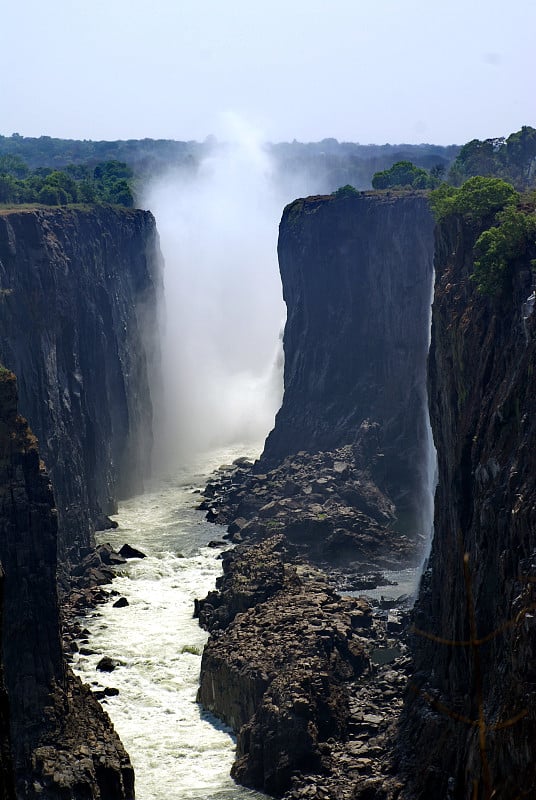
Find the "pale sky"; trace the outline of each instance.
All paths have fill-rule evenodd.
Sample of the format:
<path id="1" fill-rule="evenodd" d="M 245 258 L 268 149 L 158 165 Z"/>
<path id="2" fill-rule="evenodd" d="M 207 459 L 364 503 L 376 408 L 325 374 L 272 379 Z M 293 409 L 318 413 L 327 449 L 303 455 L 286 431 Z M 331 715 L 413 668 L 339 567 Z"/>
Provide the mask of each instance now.
<path id="1" fill-rule="evenodd" d="M 10 0 L 3 0 L 0 18 L 3 33 L 0 51 L 0 133 L 90 139 L 166 138 L 203 140 L 209 134 L 225 137 L 221 115 L 230 112 L 246 120 L 268 141 L 317 141 L 326 137 L 364 143 L 463 143 L 471 139 L 506 135 L 526 124 L 536 126 L 536 45 L 536 2 L 530 0 L 342 0 Z"/>

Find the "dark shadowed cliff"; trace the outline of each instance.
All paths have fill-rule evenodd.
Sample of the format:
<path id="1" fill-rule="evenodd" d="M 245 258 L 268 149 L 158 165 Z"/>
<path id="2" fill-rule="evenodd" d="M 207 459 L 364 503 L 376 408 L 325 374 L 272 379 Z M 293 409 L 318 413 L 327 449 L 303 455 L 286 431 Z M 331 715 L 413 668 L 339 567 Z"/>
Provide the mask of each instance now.
<path id="1" fill-rule="evenodd" d="M 9 711 L 9 727 L 18 798 L 45 797 L 49 800 L 105 800 L 127 800 L 134 796 L 133 771 L 128 758 L 108 718 L 90 692 L 66 667 L 62 654 L 56 579 L 57 557 L 57 516 L 51 486 L 37 448 L 37 443 L 24 418 L 18 415 L 16 376 L 3 368 L 0 374 L 0 558 L 5 574 L 2 642 L 3 668 L 7 698 L 1 697 L 0 712 Z M 2 772 L 4 761 L 4 747 L 2 742 Z M 0 713 L 0 732 L 4 719 Z"/>
<path id="2" fill-rule="evenodd" d="M 140 489 L 150 466 L 152 412 L 149 369 L 156 359 L 154 333 L 159 270 L 159 253 L 154 220 L 150 212 L 104 207 L 86 208 L 49 208 L 1 212 L 0 217 L 0 361 L 18 375 L 21 412 L 30 420 L 54 486 L 59 518 L 59 553 L 61 562 L 78 559 L 81 550 L 92 544 L 92 531 L 104 523 L 104 515 L 114 512 L 117 498 Z"/>
<path id="3" fill-rule="evenodd" d="M 9 702 L 4 679 L 4 672 L 2 660 L 0 660 L 0 796 L 6 800 L 14 800 L 15 795 L 14 778 L 12 762 L 9 711 Z M 4 590 L 5 578 L 3 569 L 0 564 L 0 636 L 3 636 L 4 624 Z"/>
<path id="4" fill-rule="evenodd" d="M 196 603 L 200 621 L 213 633 L 203 655 L 199 699 L 204 705 L 234 727 L 238 734 L 238 751 L 233 773 L 239 781 L 283 797 L 383 798 L 375 789 L 383 781 L 389 728 L 401 705 L 397 687 L 405 683 L 405 644 L 396 638 L 403 628 L 402 615 L 374 613 L 365 600 L 340 597 L 333 589 L 343 574 L 352 587 L 375 586 L 379 578 L 370 572 L 414 562 L 431 521 L 430 485 L 434 464 L 427 418 L 426 372 L 433 270 L 433 220 L 424 194 L 406 193 L 319 197 L 298 200 L 286 208 L 281 222 L 278 252 L 288 317 L 285 332 L 285 391 L 283 404 L 260 461 L 253 467 L 240 461 L 207 487 L 202 505 L 212 520 L 230 522 L 229 535 L 241 545 L 223 559 L 224 575 L 207 598 Z M 303 561 L 327 568 L 323 574 Z"/>
<path id="5" fill-rule="evenodd" d="M 358 450 L 370 447 L 370 429 L 374 427 L 375 453 L 364 458 L 374 483 L 394 501 L 400 526 L 412 532 L 421 527 L 423 496 L 430 442 L 426 422 L 426 360 L 432 283 L 433 221 L 424 194 L 364 194 L 351 197 L 319 197 L 296 201 L 285 209 L 280 227 L 278 253 L 287 317 L 284 338 L 285 366 L 283 403 L 262 455 L 263 466 L 281 462 L 288 455 L 301 451 L 326 451 L 351 443 Z M 367 443 L 363 443 L 363 422 L 367 432 Z"/>
<path id="6" fill-rule="evenodd" d="M 471 279 L 475 232 L 457 216 L 439 226 L 436 237 L 436 283 L 429 368 L 430 417 L 438 453 L 439 482 L 436 497 L 434 538 L 429 568 L 425 574 L 415 614 L 416 627 L 446 642 L 415 635 L 415 691 L 409 694 L 401 734 L 401 745 L 409 772 L 407 797 L 494 798 L 501 800 L 534 796 L 536 781 L 536 643 L 534 622 L 536 571 L 536 317 L 525 302 L 534 288 L 530 260 L 536 256 L 536 246 L 513 263 L 512 278 L 499 299 L 479 295 Z M 464 644 L 472 639 L 480 640 L 476 648 Z M 474 604 L 474 629 L 468 597 Z M 466 577 L 462 557 L 467 553 Z"/>

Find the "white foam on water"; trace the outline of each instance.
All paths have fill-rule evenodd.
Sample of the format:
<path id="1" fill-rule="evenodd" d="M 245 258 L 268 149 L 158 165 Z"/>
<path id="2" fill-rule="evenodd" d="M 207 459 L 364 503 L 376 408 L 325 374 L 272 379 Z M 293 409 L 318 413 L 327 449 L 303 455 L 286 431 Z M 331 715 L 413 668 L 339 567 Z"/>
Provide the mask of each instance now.
<path id="1" fill-rule="evenodd" d="M 198 464 L 154 485 L 143 495 L 123 503 L 117 518 L 120 528 L 97 535 L 100 541 L 108 541 L 117 549 L 126 542 L 146 553 L 148 558 L 129 561 L 112 587 L 128 599 L 128 607 L 113 608 L 116 597 L 81 620 L 90 633 L 87 647 L 97 652 L 91 655 L 77 655 L 73 665 L 76 672 L 93 687 L 116 687 L 120 694 L 106 699 L 104 705 L 133 762 L 136 776 L 136 795 L 139 800 L 238 800 L 265 796 L 238 786 L 228 777 L 236 747 L 229 731 L 213 717 L 204 713 L 196 702 L 202 649 L 208 636 L 193 618 L 194 599 L 202 597 L 213 588 L 221 569 L 216 550 L 206 546 L 211 539 L 220 539 L 225 529 L 205 522 L 203 514 L 194 509 L 200 500 L 195 486 L 202 486 L 211 470 L 245 452 L 240 447 L 233 452 L 221 451 L 200 459 Z M 96 664 L 104 654 L 123 663 L 110 673 L 97 672 Z"/>

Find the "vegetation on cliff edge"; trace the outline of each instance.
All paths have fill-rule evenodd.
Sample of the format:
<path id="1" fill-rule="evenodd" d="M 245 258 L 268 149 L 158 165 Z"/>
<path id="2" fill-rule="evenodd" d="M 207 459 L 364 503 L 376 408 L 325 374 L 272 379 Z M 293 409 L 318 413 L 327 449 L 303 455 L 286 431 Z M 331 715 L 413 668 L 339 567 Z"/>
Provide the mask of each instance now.
<path id="1" fill-rule="evenodd" d="M 510 283 L 513 266 L 520 260 L 533 262 L 536 252 L 536 195 L 521 197 L 514 187 L 499 178 L 474 176 L 458 188 L 443 184 L 430 194 L 430 204 L 436 220 L 440 223 L 455 215 L 460 216 L 466 224 L 471 226 L 475 236 L 473 249 L 474 269 L 471 277 L 475 282 L 480 293 L 496 297 L 502 295 Z"/>

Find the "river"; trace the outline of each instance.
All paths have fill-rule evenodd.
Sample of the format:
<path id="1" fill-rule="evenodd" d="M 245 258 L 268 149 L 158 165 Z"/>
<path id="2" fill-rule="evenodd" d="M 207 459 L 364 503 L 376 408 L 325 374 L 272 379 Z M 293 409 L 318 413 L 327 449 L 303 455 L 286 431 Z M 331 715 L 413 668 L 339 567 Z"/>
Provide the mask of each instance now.
<path id="1" fill-rule="evenodd" d="M 218 551 L 206 546 L 210 540 L 221 538 L 226 529 L 206 522 L 203 514 L 195 509 L 199 501 L 199 490 L 206 482 L 208 475 L 222 463 L 229 463 L 239 455 L 258 455 L 241 447 L 234 451 L 226 449 L 201 457 L 188 469 L 177 470 L 172 476 L 155 481 L 144 494 L 122 503 L 117 517 L 119 528 L 96 535 L 99 542 L 109 542 L 118 549 L 126 542 L 146 553 L 147 558 L 129 561 L 112 585 L 130 604 L 124 608 L 113 608 L 116 597 L 83 618 L 82 625 L 89 630 L 89 648 L 96 652 L 91 655 L 76 655 L 73 668 L 92 688 L 113 687 L 120 693 L 102 701 L 132 760 L 136 776 L 136 797 L 140 800 L 251 800 L 265 796 L 236 785 L 229 776 L 235 744 L 228 730 L 212 716 L 203 712 L 195 702 L 202 651 L 207 635 L 192 617 L 194 597 L 202 597 L 213 587 L 221 569 Z M 104 654 L 123 663 L 111 673 L 96 672 L 96 664 Z"/>

